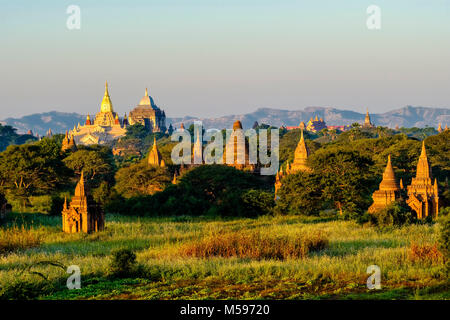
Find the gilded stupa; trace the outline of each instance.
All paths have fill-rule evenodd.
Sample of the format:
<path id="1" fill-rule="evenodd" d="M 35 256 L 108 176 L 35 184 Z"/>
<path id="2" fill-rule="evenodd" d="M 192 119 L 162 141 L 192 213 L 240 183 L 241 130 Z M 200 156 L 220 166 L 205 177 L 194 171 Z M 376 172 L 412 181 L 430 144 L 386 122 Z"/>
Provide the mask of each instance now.
<path id="1" fill-rule="evenodd" d="M 154 138 L 154 143 L 152 148 L 150 152 L 149 153 L 148 160 L 148 164 L 151 165 L 156 166 L 165 167 L 165 163 L 157 147 L 156 138 L 155 136 Z"/>
<path id="2" fill-rule="evenodd" d="M 397 200 L 400 196 L 400 192 L 401 188 L 397 182 L 391 162 L 391 157 L 389 154 L 387 164 L 384 172 L 383 177 L 378 190 L 374 192 L 372 196 L 373 200 L 373 204 L 369 207 L 368 212 L 372 213 L 382 209 L 386 207 L 391 203 Z"/>
<path id="3" fill-rule="evenodd" d="M 407 186 L 407 192 L 408 196 L 407 203 L 417 214 L 417 218 L 421 219 L 430 216 L 436 219 L 438 215 L 439 203 L 437 179 L 435 179 L 433 185 L 430 168 L 427 157 L 425 143 L 423 140 L 421 154 L 417 166 L 416 177 L 412 179 L 411 185 Z"/>
<path id="4" fill-rule="evenodd" d="M 85 145 L 98 144 L 105 144 L 113 141 L 125 135 L 127 123 L 121 123 L 118 114 L 114 112 L 113 106 L 111 100 L 108 89 L 108 84 L 106 81 L 104 95 L 100 107 L 100 112 L 96 114 L 94 121 L 92 121 L 88 113 L 85 124 L 84 126 L 79 125 L 69 132 L 75 139 L 76 143 Z"/>

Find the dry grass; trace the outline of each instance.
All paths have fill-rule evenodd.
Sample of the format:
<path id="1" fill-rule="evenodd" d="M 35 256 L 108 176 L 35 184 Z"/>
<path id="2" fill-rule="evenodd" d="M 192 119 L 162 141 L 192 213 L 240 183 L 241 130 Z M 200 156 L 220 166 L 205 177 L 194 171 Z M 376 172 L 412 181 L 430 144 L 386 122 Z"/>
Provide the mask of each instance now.
<path id="1" fill-rule="evenodd" d="M 30 248 L 40 246 L 41 240 L 37 233 L 27 229 L 23 226 L 19 228 L 18 226 L 14 226 L 8 229 L 0 230 L 0 254 L 4 254 L 18 250 Z"/>
<path id="2" fill-rule="evenodd" d="M 302 258 L 307 256 L 310 252 L 322 250 L 328 247 L 328 239 L 324 236 L 322 232 L 314 232 L 298 235 L 294 237 L 290 235 L 277 235 L 257 230 L 250 230 L 248 231 L 216 233 L 197 241 L 192 242 L 182 246 L 180 250 L 182 255 L 205 258 L 215 256 L 226 257 L 232 257 L 256 259 L 273 259 L 282 260 L 290 258 Z"/>
<path id="3" fill-rule="evenodd" d="M 408 257 L 410 261 L 414 262 L 418 262 L 437 263 L 441 262 L 443 258 L 443 255 L 438 248 L 438 244 L 436 243 L 432 245 L 430 244 L 421 244 L 412 243 L 410 247 L 409 253 Z"/>

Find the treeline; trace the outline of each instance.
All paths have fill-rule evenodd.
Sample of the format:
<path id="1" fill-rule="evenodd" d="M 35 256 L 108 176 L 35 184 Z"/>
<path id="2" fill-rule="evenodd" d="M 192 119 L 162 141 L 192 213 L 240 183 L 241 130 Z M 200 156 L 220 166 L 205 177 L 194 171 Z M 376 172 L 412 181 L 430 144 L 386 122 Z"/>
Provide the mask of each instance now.
<path id="1" fill-rule="evenodd" d="M 173 144 L 167 135 L 147 133 L 138 126 L 131 126 L 126 136 L 115 143 L 112 149 L 123 148 L 124 154 L 114 155 L 110 146 L 79 146 L 76 152 L 61 152 L 62 134 L 22 145 L 12 145 L 0 154 L 0 193 L 4 194 L 15 211 L 60 214 L 64 198 L 70 198 L 82 170 L 93 197 L 104 207 L 106 212 L 133 215 L 168 215 L 255 216 L 263 214 L 339 215 L 351 218 L 362 217 L 372 201 L 371 195 L 378 187 L 389 153 L 398 180 L 402 178 L 404 187 L 408 185 L 415 173 L 421 145 L 419 140 L 386 128 L 374 128 L 366 131 L 357 126 L 346 132 L 324 131 L 316 134 L 304 133 L 309 152 L 308 165 L 313 169 L 311 174 L 299 173 L 285 177 L 276 204 L 274 200 L 274 177 L 255 175 L 222 165 L 208 165 L 186 168 L 170 164 L 170 154 Z M 450 130 L 437 135 L 429 136 L 425 139 L 427 152 L 433 175 L 439 182 L 441 206 L 448 207 L 450 200 L 448 181 L 450 169 Z M 294 159 L 294 151 L 300 136 L 298 130 L 280 132 L 280 165 L 284 167 Z M 148 166 L 146 157 L 154 137 L 158 138 L 158 147 L 167 163 L 166 167 Z"/>

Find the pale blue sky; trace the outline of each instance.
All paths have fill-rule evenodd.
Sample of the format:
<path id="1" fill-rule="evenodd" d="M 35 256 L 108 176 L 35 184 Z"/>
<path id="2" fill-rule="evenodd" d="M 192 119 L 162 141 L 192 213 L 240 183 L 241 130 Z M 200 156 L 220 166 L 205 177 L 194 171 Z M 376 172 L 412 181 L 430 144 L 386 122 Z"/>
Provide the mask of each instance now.
<path id="1" fill-rule="evenodd" d="M 250 112 L 259 107 L 301 109 L 307 106 L 331 106 L 358 111 L 382 112 L 409 104 L 438 107 L 450 107 L 450 0 L 328 1 L 210 0 L 110 1 L 48 1 L 0 0 L 0 118 L 53 110 L 95 114 L 100 108 L 105 79 L 109 82 L 113 105 L 121 115 L 135 106 L 143 96 L 146 85 L 158 105 L 164 109 L 169 117 L 190 115 L 206 117 Z M 371 3 L 381 7 L 382 28 L 377 32 L 366 28 L 366 9 Z M 66 27 L 66 9 L 71 3 L 81 7 L 81 30 L 69 31 Z"/>

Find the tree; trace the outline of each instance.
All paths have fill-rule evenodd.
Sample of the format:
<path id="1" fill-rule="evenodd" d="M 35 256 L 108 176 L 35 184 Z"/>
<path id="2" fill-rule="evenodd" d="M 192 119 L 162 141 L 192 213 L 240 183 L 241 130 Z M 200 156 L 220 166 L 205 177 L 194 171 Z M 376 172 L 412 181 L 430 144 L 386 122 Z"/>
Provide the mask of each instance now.
<path id="1" fill-rule="evenodd" d="M 333 148 L 319 149 L 315 154 L 313 154 L 310 160 L 314 173 L 320 176 L 320 186 L 322 194 L 322 201 L 334 206 L 342 216 L 344 211 L 351 214 L 360 213 L 368 207 L 368 196 L 370 193 L 370 186 L 373 182 L 373 176 L 370 174 L 369 169 L 373 162 L 370 158 L 362 156 L 357 152 L 340 148 Z"/>
<path id="2" fill-rule="evenodd" d="M 277 194 L 279 198 L 276 203 L 275 212 L 280 214 L 303 215 L 317 215 L 321 207 L 322 200 L 321 198 L 322 194 L 320 176 L 313 173 L 299 172 L 295 174 L 289 175 L 283 179 L 283 183 L 281 188 Z"/>
<path id="3" fill-rule="evenodd" d="M 111 150 L 107 147 L 80 147 L 78 151 L 72 153 L 63 160 L 66 166 L 72 170 L 79 176 L 83 170 L 86 179 L 88 179 L 92 188 L 99 186 L 102 181 L 106 181 L 111 185 L 113 185 L 115 168 L 113 156 Z"/>
<path id="4" fill-rule="evenodd" d="M 18 146 L 9 146 L 6 151 L 0 153 L 0 184 L 4 189 L 8 189 L 11 193 L 23 200 L 25 206 L 28 197 L 32 195 L 43 195 L 55 192 L 59 188 L 65 184 L 65 178 L 67 175 L 67 171 L 62 162 L 59 151 L 60 147 L 58 143 L 52 140 L 43 140 L 37 143 Z"/>
<path id="5" fill-rule="evenodd" d="M 115 190 L 125 198 L 129 198 L 154 194 L 155 192 L 162 191 L 165 187 L 171 183 L 172 178 L 167 168 L 163 168 L 156 166 L 150 166 L 144 160 L 141 163 L 135 164 L 128 167 L 121 168 L 116 174 L 115 179 L 116 181 Z"/>

